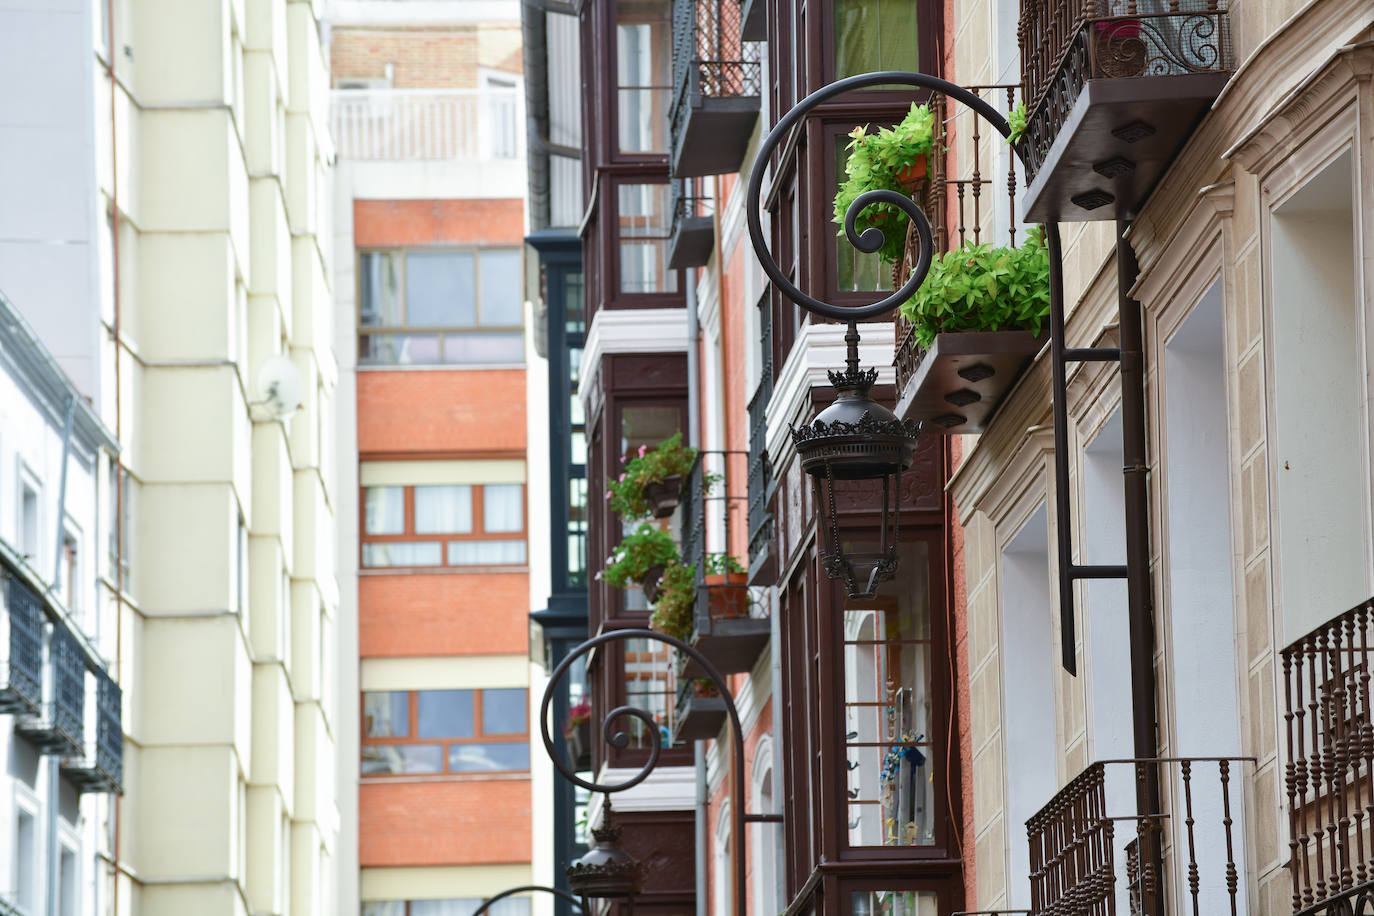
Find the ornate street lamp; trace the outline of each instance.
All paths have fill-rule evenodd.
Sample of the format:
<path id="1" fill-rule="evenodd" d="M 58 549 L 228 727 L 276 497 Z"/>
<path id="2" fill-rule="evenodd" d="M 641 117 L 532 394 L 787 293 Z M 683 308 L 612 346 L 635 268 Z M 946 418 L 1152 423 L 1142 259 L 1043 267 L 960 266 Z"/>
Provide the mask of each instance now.
<path id="1" fill-rule="evenodd" d="M 855 220 L 866 207 L 882 202 L 898 207 L 911 221 L 919 252 L 910 276 L 898 290 L 872 304 L 854 307 L 836 306 L 810 296 L 795 286 L 772 258 L 763 233 L 760 202 L 765 171 L 775 150 L 811 110 L 838 94 L 871 86 L 904 85 L 938 92 L 973 109 L 1005 136 L 1010 132 L 1006 121 L 992 106 L 968 90 L 938 78 L 918 73 L 886 71 L 845 78 L 814 92 L 784 115 L 764 140 L 750 174 L 746 203 L 750 239 L 762 267 L 780 293 L 816 316 L 847 322 L 847 369 L 829 374 L 838 397 L 810 423 L 791 430 L 802 469 L 812 477 L 821 519 L 821 560 L 829 578 L 842 580 L 850 598 L 871 598 L 880 583 L 893 577 L 898 566 L 897 544 L 900 510 L 901 475 L 912 463 L 919 425 L 903 421 L 868 395 L 878 371 L 859 369 L 857 321 L 890 314 L 921 286 L 931 266 L 934 246 L 928 220 L 913 200 L 893 190 L 874 190 L 860 194 L 845 212 L 844 231 L 849 242 L 861 252 L 872 253 L 883 247 L 884 233 L 876 226 L 858 234 Z M 882 499 L 877 550 L 849 551 L 842 540 L 834 499 L 837 481 L 881 480 Z"/>
<path id="2" fill-rule="evenodd" d="M 606 819 L 601 827 L 593 829 L 594 844 L 591 849 L 580 858 L 567 866 L 565 870 L 571 891 L 584 898 L 609 899 L 629 899 L 629 911 L 633 913 L 633 898 L 639 893 L 645 867 L 617 845 L 622 829 L 610 824 L 610 805 L 608 799 L 606 807 Z"/>

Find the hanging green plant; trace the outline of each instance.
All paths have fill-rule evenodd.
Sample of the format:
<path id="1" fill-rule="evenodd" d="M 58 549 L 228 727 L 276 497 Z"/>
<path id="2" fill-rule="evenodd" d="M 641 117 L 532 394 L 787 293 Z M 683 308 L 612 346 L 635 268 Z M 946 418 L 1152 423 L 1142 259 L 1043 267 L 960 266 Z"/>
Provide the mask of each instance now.
<path id="1" fill-rule="evenodd" d="M 645 490 L 648 485 L 675 478 L 679 480 L 690 471 L 698 450 L 684 445 L 680 431 L 652 448 L 641 446 L 637 455 L 628 459 L 619 477 L 608 483 L 606 495 L 610 508 L 626 521 L 637 521 L 655 514 L 655 506 L 645 497 Z"/>
<path id="2" fill-rule="evenodd" d="M 660 581 L 660 590 L 650 617 L 650 628 L 665 635 L 685 641 L 689 640 L 695 628 L 696 572 L 694 565 L 674 562 L 666 568 Z"/>
<path id="3" fill-rule="evenodd" d="M 1023 330 L 1039 332 L 1049 312 L 1048 258 L 1039 226 L 1028 231 L 1025 244 L 1015 248 L 966 244 L 936 259 L 922 285 L 901 308 L 901 313 L 913 325 L 915 343 L 922 348 L 929 348 L 938 333 L 958 331 Z"/>
<path id="4" fill-rule="evenodd" d="M 909 112 L 897 125 L 869 134 L 866 126 L 860 125 L 850 132 L 851 141 L 846 148 L 849 154 L 845 167 L 846 176 L 835 195 L 833 222 L 840 227 L 837 234 L 843 234 L 845 215 L 851 204 L 863 193 L 874 190 L 890 190 L 909 195 L 928 172 L 928 157 L 934 145 L 934 116 L 928 106 L 913 104 Z M 908 217 L 895 205 L 879 203 L 866 207 L 855 220 L 859 233 L 876 226 L 884 233 L 885 243 L 877 254 L 886 263 L 895 264 L 903 257 Z"/>
<path id="5" fill-rule="evenodd" d="M 628 588 L 634 583 L 641 581 L 654 566 L 661 567 L 676 563 L 678 559 L 678 549 L 669 533 L 644 522 L 632 533 L 623 538 L 608 559 L 605 568 L 598 574 L 598 578 L 617 588 Z"/>

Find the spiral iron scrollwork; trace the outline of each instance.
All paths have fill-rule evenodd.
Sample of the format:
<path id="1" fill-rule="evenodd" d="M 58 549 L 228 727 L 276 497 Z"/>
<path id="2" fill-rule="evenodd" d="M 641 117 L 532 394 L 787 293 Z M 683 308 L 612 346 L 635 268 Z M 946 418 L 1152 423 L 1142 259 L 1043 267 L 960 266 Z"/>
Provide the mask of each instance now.
<path id="1" fill-rule="evenodd" d="M 590 912 L 585 901 L 565 891 L 542 885 L 524 885 L 510 888 L 484 901 L 478 909 L 474 911 L 473 916 L 482 916 L 487 913 L 492 905 L 508 897 L 527 892 L 539 892 L 551 894 L 572 904 L 580 914 Z"/>
<path id="2" fill-rule="evenodd" d="M 989 104 L 974 93 L 955 84 L 927 74 L 902 71 L 880 71 L 842 79 L 810 94 L 784 115 L 764 139 L 751 170 L 746 201 L 748 230 L 753 248 L 767 276 L 782 293 L 800 307 L 825 318 L 851 322 L 877 317 L 894 310 L 921 286 L 930 268 L 935 250 L 928 219 L 912 198 L 891 190 L 872 190 L 859 195 L 844 213 L 844 236 L 857 250 L 871 254 L 883 245 L 883 231 L 876 226 L 858 233 L 856 219 L 865 208 L 877 203 L 891 204 L 903 212 L 913 224 L 919 254 L 907 281 L 896 291 L 874 303 L 860 306 L 838 306 L 808 295 L 793 284 L 772 257 L 763 234 L 760 205 L 764 173 L 774 152 L 811 110 L 834 97 L 850 91 L 875 86 L 908 86 L 941 94 L 972 109 L 1006 137 L 1011 132 L 1006 119 Z"/>

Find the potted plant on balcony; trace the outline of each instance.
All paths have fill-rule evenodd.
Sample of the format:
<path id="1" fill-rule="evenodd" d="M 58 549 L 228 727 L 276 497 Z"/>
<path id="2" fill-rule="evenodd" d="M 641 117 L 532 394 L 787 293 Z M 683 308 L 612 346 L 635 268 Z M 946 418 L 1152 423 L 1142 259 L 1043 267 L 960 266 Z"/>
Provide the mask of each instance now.
<path id="1" fill-rule="evenodd" d="M 574 770 L 580 772 L 590 770 L 590 729 L 591 709 L 590 700 L 584 699 L 570 707 L 567 720 L 562 731 L 568 744 L 569 752 Z"/>
<path id="2" fill-rule="evenodd" d="M 660 581 L 660 586 L 650 619 L 650 629 L 684 641 L 689 641 L 695 628 L 694 614 L 696 595 L 695 566 L 674 562 L 666 568 Z"/>
<path id="3" fill-rule="evenodd" d="M 748 617 L 750 604 L 747 583 L 746 570 L 738 559 L 728 554 L 712 554 L 705 562 L 705 582 L 708 592 L 709 615 L 713 620 Z"/>
<path id="4" fill-rule="evenodd" d="M 618 479 L 609 482 L 606 495 L 611 509 L 629 522 L 650 517 L 665 518 L 671 515 L 679 502 L 683 477 L 690 471 L 697 454 L 696 449 L 684 445 L 680 431 L 651 449 L 642 445 L 635 456 L 628 459 Z"/>
<path id="5" fill-rule="evenodd" d="M 622 539 L 608 559 L 605 568 L 598 574 L 598 578 L 617 588 L 629 588 L 632 583 L 640 584 L 651 602 L 655 599 L 659 580 L 668 565 L 677 562 L 678 556 L 676 544 L 668 533 L 644 521 L 634 532 Z"/>
<path id="6" fill-rule="evenodd" d="M 1017 248 L 968 243 L 935 259 L 924 283 L 901 308 L 901 314 L 913 326 L 915 345 L 929 350 L 938 335 L 943 333 L 1024 330 L 1039 334 L 1049 313 L 1048 259 L 1040 229 L 1036 227 L 1028 231 L 1026 242 Z"/>
<path id="7" fill-rule="evenodd" d="M 860 125 L 850 132 L 849 154 L 845 168 L 846 176 L 835 195 L 833 220 L 840 228 L 838 234 L 843 234 L 845 215 L 851 204 L 864 192 L 883 189 L 911 196 L 925 179 L 928 172 L 928 157 L 934 145 L 934 116 L 929 106 L 913 104 L 909 112 L 897 125 L 868 134 L 866 126 Z M 885 243 L 878 253 L 883 262 L 893 265 L 899 263 L 904 253 L 908 217 L 894 205 L 880 203 L 867 206 L 855 221 L 859 233 L 876 226 L 884 232 Z"/>

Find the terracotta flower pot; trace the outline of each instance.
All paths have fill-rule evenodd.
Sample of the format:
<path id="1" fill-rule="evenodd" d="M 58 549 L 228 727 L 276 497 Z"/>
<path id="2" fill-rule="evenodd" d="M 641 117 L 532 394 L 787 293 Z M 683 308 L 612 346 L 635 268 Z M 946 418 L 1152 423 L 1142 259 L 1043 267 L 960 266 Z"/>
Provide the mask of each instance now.
<path id="1" fill-rule="evenodd" d="M 746 575 L 742 573 L 725 573 L 705 576 L 705 582 L 708 593 L 709 615 L 712 620 L 749 617 L 749 601 Z"/>
<path id="2" fill-rule="evenodd" d="M 911 188 L 928 176 L 928 163 L 926 155 L 921 155 L 910 165 L 905 167 L 896 174 L 897 180 L 906 187 Z"/>
<path id="3" fill-rule="evenodd" d="M 669 517 L 679 504 L 683 479 L 681 475 L 672 475 L 660 481 L 654 481 L 644 484 L 644 498 L 652 509 L 654 518 L 660 519 Z"/>

